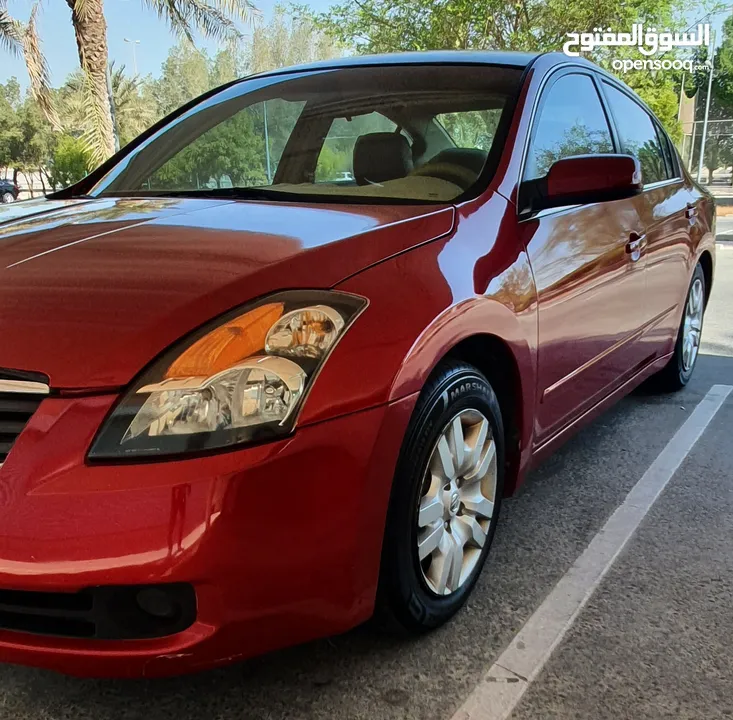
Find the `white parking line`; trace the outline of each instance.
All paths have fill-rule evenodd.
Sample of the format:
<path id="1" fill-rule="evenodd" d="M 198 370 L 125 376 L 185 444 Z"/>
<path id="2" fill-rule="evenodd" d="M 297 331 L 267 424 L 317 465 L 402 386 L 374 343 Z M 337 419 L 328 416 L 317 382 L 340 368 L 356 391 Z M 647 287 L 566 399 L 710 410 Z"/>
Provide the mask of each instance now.
<path id="1" fill-rule="evenodd" d="M 730 385 L 714 385 L 679 429 L 580 556 L 514 638 L 451 720 L 503 720 L 510 715 L 529 686 L 536 678 L 630 538 L 733 389 Z"/>

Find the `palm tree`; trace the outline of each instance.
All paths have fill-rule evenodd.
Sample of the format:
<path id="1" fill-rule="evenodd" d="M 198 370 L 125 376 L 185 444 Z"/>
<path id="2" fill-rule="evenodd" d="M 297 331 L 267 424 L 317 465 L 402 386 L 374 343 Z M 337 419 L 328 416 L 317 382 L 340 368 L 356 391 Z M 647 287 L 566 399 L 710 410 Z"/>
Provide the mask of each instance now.
<path id="1" fill-rule="evenodd" d="M 142 92 L 142 82 L 139 76 L 130 76 L 125 74 L 125 66 L 116 67 L 112 61 L 109 68 L 114 108 L 115 132 L 120 141 L 124 145 L 138 135 L 156 120 L 155 108 L 152 98 L 145 98 Z M 87 84 L 86 76 L 82 70 L 78 69 L 69 76 L 58 94 L 57 104 L 63 127 L 68 134 L 75 136 L 81 131 L 81 138 L 89 150 L 92 162 L 99 161 L 94 152 L 95 125 L 88 111 L 88 99 L 85 91 Z"/>
<path id="2" fill-rule="evenodd" d="M 66 0 L 71 12 L 81 68 L 85 73 L 84 91 L 90 119 L 94 129 L 90 138 L 96 160 L 103 160 L 115 151 L 114 123 L 110 98 L 110 82 L 108 78 L 108 52 L 103 0 Z M 193 32 L 197 30 L 210 38 L 225 40 L 237 40 L 242 37 L 234 21 L 247 21 L 257 12 L 251 0 L 142 0 L 144 5 L 156 12 L 159 17 L 167 21 L 172 31 L 178 35 L 193 40 Z"/>
<path id="3" fill-rule="evenodd" d="M 0 0 L 0 48 L 16 56 L 22 53 L 25 61 L 30 80 L 31 91 L 44 114 L 55 129 L 60 126 L 52 99 L 50 88 L 50 76 L 48 66 L 42 52 L 36 24 L 38 3 L 33 5 L 28 23 L 24 24 L 10 16 L 7 10 L 7 0 Z"/>

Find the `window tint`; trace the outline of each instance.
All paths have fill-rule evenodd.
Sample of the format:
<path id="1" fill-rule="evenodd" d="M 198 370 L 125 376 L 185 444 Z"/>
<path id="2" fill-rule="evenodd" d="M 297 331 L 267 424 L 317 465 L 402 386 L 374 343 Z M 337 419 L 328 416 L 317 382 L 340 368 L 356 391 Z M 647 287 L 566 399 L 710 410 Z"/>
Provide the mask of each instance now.
<path id="1" fill-rule="evenodd" d="M 461 148 L 479 149 L 488 151 L 491 147 L 501 115 L 502 107 L 483 110 L 474 110 L 439 114 L 435 117 L 448 134 L 456 147 Z"/>
<path id="2" fill-rule="evenodd" d="M 668 176 L 660 139 L 653 121 L 647 112 L 629 96 L 609 84 L 604 82 L 608 102 L 618 130 L 622 152 L 630 154 L 639 160 L 642 171 L 642 179 L 645 185 L 667 179 Z"/>
<path id="3" fill-rule="evenodd" d="M 572 74 L 563 76 L 553 84 L 547 92 L 538 117 L 525 168 L 525 181 L 544 176 L 555 161 L 569 156 L 614 152 L 609 127 L 596 88 L 588 75 Z"/>
<path id="4" fill-rule="evenodd" d="M 315 170 L 315 182 L 346 182 L 353 181 L 353 152 L 356 141 L 361 135 L 380 132 L 392 132 L 397 129 L 397 125 L 385 116 L 377 112 L 350 117 L 343 117 L 334 119 L 324 141 Z"/>
<path id="5" fill-rule="evenodd" d="M 304 102 L 290 102 L 280 99 L 272 99 L 250 105 L 202 133 L 188 145 L 180 150 L 148 177 L 143 186 L 147 190 L 192 190 L 258 186 L 272 181 L 287 141 L 304 106 Z"/>
<path id="6" fill-rule="evenodd" d="M 442 65 L 439 73 L 431 65 L 355 67 L 286 76 L 256 76 L 215 92 L 165 124 L 140 144 L 123 152 L 118 161 L 93 188 L 94 196 L 193 195 L 252 198 L 265 196 L 288 202 L 296 192 L 301 197 L 370 203 L 375 198 L 396 202 L 449 202 L 473 187 L 481 173 L 489 146 L 501 143 L 489 115 L 510 116 L 523 73 L 520 68 L 497 66 L 470 73 L 465 66 Z M 457 148 L 435 117 L 443 115 L 448 126 L 453 122 L 456 141 L 482 146 Z M 431 164 L 428 160 L 444 151 L 450 154 Z M 353 164 L 356 145 L 357 165 Z M 357 144 L 359 138 L 371 138 Z"/>

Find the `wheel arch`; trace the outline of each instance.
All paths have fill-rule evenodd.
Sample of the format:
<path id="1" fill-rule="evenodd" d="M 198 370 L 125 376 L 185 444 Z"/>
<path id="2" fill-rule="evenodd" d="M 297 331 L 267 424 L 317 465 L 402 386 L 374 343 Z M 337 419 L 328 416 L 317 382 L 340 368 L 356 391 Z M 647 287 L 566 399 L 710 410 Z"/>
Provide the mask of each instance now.
<path id="1" fill-rule="evenodd" d="M 506 454 L 505 495 L 511 495 L 519 485 L 529 460 L 534 413 L 536 366 L 535 344 L 529 341 L 517 316 L 508 308 L 495 301 L 478 298 L 451 308 L 425 331 L 411 349 L 404 361 L 392 386 L 391 397 L 396 398 L 420 390 L 443 361 L 450 359 L 462 360 L 476 367 L 488 380 L 496 393 L 504 422 Z"/>
<path id="2" fill-rule="evenodd" d="M 452 347 L 440 362 L 446 359 L 454 359 L 461 360 L 477 368 L 487 379 L 493 388 L 498 400 L 504 426 L 506 477 L 505 475 L 505 495 L 511 495 L 516 488 L 520 472 L 522 440 L 521 430 L 524 416 L 522 379 L 517 361 L 509 344 L 496 335 L 487 333 L 468 336 Z"/>

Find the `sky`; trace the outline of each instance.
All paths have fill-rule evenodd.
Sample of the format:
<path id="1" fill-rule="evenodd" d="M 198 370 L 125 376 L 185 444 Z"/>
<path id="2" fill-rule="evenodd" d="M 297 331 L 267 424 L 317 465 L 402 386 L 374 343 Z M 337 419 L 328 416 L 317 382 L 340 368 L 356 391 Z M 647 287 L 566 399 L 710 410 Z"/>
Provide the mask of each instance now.
<path id="1" fill-rule="evenodd" d="M 124 43 L 124 38 L 141 41 L 135 47 L 138 71 L 140 75 L 152 74 L 157 76 L 170 48 L 176 43 L 176 39 L 162 20 L 152 11 L 144 7 L 141 0 L 105 0 L 105 11 L 108 27 L 108 41 L 110 56 L 117 66 L 124 64 L 129 71 L 133 71 L 133 55 L 132 44 Z M 70 19 L 70 11 L 66 0 L 42 0 L 39 18 L 39 31 L 43 44 L 43 49 L 50 67 L 52 86 L 56 87 L 62 84 L 67 75 L 78 67 L 78 59 L 76 43 Z M 0 57 L 0 82 L 5 82 L 12 76 L 17 77 L 23 88 L 28 86 L 28 78 L 22 58 L 15 58 L 2 51 Z M 31 4 L 30 0 L 9 0 L 8 9 L 13 16 L 25 21 L 28 17 Z M 255 0 L 255 4 L 261 12 L 264 22 L 270 18 L 277 0 Z M 307 4 L 317 11 L 325 10 L 334 0 L 310 0 Z M 212 51 L 216 50 L 216 43 L 197 38 L 197 46 Z M 241 30 L 246 34 L 249 28 L 242 25 Z"/>

